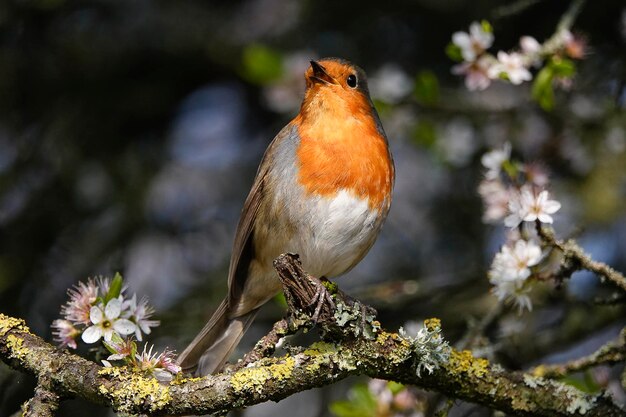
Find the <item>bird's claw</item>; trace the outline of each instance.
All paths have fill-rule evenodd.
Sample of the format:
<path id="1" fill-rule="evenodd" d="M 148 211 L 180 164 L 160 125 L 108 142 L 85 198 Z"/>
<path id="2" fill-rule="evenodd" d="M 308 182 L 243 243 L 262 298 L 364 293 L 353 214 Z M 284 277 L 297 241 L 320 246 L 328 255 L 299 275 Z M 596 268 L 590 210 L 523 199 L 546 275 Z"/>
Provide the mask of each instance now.
<path id="1" fill-rule="evenodd" d="M 311 301 L 307 307 L 311 307 L 315 304 L 315 308 L 313 316 L 311 318 L 314 324 L 317 324 L 321 312 L 325 302 L 329 302 L 328 303 L 331 309 L 335 309 L 335 304 L 333 300 L 329 290 L 324 284 L 323 280 L 326 278 L 322 278 L 318 281 L 315 281 L 316 287 L 316 292 Z"/>

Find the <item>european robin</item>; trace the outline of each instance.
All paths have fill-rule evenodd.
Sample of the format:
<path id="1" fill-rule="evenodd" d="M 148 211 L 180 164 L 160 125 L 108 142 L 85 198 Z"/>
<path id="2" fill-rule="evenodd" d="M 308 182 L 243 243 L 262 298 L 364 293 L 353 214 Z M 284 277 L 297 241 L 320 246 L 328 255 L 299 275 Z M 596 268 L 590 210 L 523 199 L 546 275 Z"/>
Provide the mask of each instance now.
<path id="1" fill-rule="evenodd" d="M 299 114 L 277 134 L 265 152 L 240 217 L 235 236 L 228 276 L 229 292 L 207 324 L 180 356 L 178 361 L 184 370 L 200 375 L 206 375 L 220 370 L 252 322 L 260 307 L 281 290 L 281 285 L 273 266 L 273 260 L 285 251 L 299 254 L 305 270 L 317 277 L 337 277 L 352 269 L 366 254 L 373 244 L 389 211 L 395 173 L 393 161 L 382 125 L 370 98 L 365 73 L 358 67 L 342 59 L 327 58 L 312 62 L 305 74 L 306 90 Z"/>

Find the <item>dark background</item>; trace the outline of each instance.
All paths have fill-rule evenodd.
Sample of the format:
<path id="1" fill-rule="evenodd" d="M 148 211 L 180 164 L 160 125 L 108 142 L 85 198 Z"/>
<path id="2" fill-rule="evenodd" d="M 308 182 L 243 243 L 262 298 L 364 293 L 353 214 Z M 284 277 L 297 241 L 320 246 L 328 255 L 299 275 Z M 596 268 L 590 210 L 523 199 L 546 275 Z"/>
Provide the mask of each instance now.
<path id="1" fill-rule="evenodd" d="M 504 228 L 482 224 L 482 206 L 476 189 L 481 177 L 480 154 L 509 140 L 518 159 L 540 162 L 551 172 L 553 196 L 564 205 L 556 217 L 556 229 L 562 237 L 573 236 L 598 259 L 626 271 L 626 9 L 620 0 L 586 3 L 572 30 L 587 38 L 590 48 L 570 91 L 558 91 L 554 111 L 544 112 L 530 99 L 529 84 L 516 87 L 499 83 L 480 93 L 468 93 L 461 79 L 449 74 L 453 64 L 443 52 L 454 31 L 467 29 L 472 20 L 489 19 L 495 30 L 494 50 L 516 48 L 521 35 L 531 35 L 542 41 L 552 34 L 569 1 L 526 2 L 437 0 L 367 2 L 264 0 L 234 1 L 111 1 L 15 0 L 0 2 L 0 312 L 25 318 L 33 331 L 51 340 L 50 323 L 58 316 L 68 288 L 87 277 L 122 272 L 131 292 L 149 296 L 162 323 L 150 337 L 159 347 L 184 348 L 225 293 L 227 267 L 236 221 L 263 151 L 277 131 L 297 113 L 304 84 L 302 76 L 309 59 L 331 56 L 347 58 L 365 69 L 396 160 L 397 182 L 390 217 L 377 243 L 365 260 L 338 284 L 377 308 L 384 327 L 392 328 L 428 317 L 441 317 L 446 338 L 458 341 L 470 320 L 482 317 L 495 302 L 485 273 L 504 238 Z M 489 333 L 492 344 L 482 352 L 512 369 L 584 355 L 618 334 L 625 321 L 623 307 L 593 305 L 599 282 L 591 274 L 579 273 L 561 289 L 547 284 L 534 292 L 534 311 L 519 316 L 512 310 Z M 282 403 L 252 407 L 245 415 L 327 416 L 327 403 L 342 396 L 352 380 L 332 389 L 309 392 Z M 9 416 L 32 394 L 33 380 L 0 365 L 0 416 Z M 247 348 L 284 312 L 278 301 L 264 309 L 244 343 Z M 108 416 L 108 410 L 72 400 L 63 404 L 61 416 Z M 620 367 L 591 375 L 600 384 L 625 398 L 616 381 Z M 426 79 L 435 90 L 425 95 L 412 90 Z M 452 415 L 478 410 L 460 404 Z"/>

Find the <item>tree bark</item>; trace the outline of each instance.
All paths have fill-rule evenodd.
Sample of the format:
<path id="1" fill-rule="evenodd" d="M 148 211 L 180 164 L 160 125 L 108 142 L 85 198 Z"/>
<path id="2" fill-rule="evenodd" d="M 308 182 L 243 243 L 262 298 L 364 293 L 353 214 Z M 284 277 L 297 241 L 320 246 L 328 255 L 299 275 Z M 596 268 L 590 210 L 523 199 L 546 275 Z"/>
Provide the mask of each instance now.
<path id="1" fill-rule="evenodd" d="M 279 273 L 288 275 L 285 290 L 293 313 L 298 317 L 295 322 L 319 308 L 318 326 L 323 330 L 325 340 L 280 357 L 263 357 L 274 349 L 264 346 L 246 367 L 202 378 L 184 378 L 180 376 L 167 384 L 160 384 L 156 379 L 139 374 L 127 368 L 105 368 L 71 353 L 52 346 L 30 332 L 22 320 L 0 314 L 0 359 L 15 369 L 30 373 L 41 379 L 46 378 L 46 391 L 60 397 L 79 397 L 123 412 L 154 415 L 204 414 L 232 410 L 271 400 L 277 401 L 298 392 L 334 383 L 350 375 L 366 375 L 413 385 L 440 392 L 448 396 L 480 404 L 515 415 L 530 416 L 625 416 L 626 412 L 605 395 L 589 395 L 567 385 L 519 372 L 508 372 L 496 364 L 489 364 L 487 360 L 473 357 L 469 351 L 450 350 L 446 360 L 430 373 L 418 370 L 423 357 L 415 339 L 376 328 L 377 322 L 369 316 L 372 311 L 353 300 L 345 298 L 341 292 L 324 286 L 332 295 L 334 310 L 330 308 L 325 294 L 320 295 L 320 281 L 304 272 L 295 255 L 283 255 L 275 262 Z M 358 309 L 367 317 L 354 319 L 351 312 Z M 373 335 L 359 329 L 359 325 L 372 326 Z M 278 328 L 281 335 L 286 327 L 284 321 Z M 275 343 L 279 336 L 267 338 Z M 321 307 L 314 302 L 322 299 Z"/>

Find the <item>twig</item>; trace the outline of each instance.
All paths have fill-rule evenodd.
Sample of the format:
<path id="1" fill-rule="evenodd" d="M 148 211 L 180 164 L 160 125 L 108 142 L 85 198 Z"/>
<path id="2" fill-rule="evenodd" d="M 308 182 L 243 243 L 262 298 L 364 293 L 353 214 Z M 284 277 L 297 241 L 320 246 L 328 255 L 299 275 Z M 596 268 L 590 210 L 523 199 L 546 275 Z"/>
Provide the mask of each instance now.
<path id="1" fill-rule="evenodd" d="M 42 377 L 36 387 L 35 390 L 34 396 L 22 406 L 23 417 L 53 417 L 59 406 L 60 396 L 55 392 L 49 388 L 49 383 L 48 378 Z"/>
<path id="2" fill-rule="evenodd" d="M 557 32 L 564 30 L 568 30 L 572 27 L 574 22 L 581 10 L 584 4 L 585 0 L 573 0 L 569 7 L 560 20 L 557 26 Z"/>
<path id="3" fill-rule="evenodd" d="M 605 298 L 599 297 L 594 298 L 593 303 L 599 305 L 615 305 L 622 304 L 626 303 L 626 294 L 616 293 L 615 293 Z"/>
<path id="4" fill-rule="evenodd" d="M 513 16 L 522 12 L 540 2 L 542 0 L 518 0 L 499 7 L 493 10 L 491 14 L 493 19 L 498 19 Z"/>
<path id="5" fill-rule="evenodd" d="M 585 370 L 601 364 L 613 364 L 622 362 L 626 360 L 626 328 L 621 331 L 619 338 L 606 344 L 593 353 L 587 356 L 561 364 L 540 365 L 532 369 L 530 372 L 535 375 L 547 378 L 558 378 L 573 373 Z"/>
<path id="6" fill-rule="evenodd" d="M 274 354 L 276 347 L 281 339 L 298 331 L 303 326 L 290 326 L 290 323 L 286 319 L 282 319 L 274 324 L 271 331 L 255 344 L 254 348 L 244 356 L 244 358 L 235 365 L 231 370 L 237 370 L 245 367 L 251 363 L 255 362 L 263 358 L 269 357 Z"/>
<path id="7" fill-rule="evenodd" d="M 556 238 L 552 229 L 547 227 L 543 227 L 539 221 L 536 225 L 537 232 L 541 239 L 547 244 L 561 251 L 563 258 L 560 270 L 556 273 L 557 278 L 569 278 L 573 272 L 584 269 L 594 273 L 602 279 L 607 281 L 626 293 L 626 277 L 606 264 L 601 262 L 595 261 L 573 240 L 561 241 Z"/>

